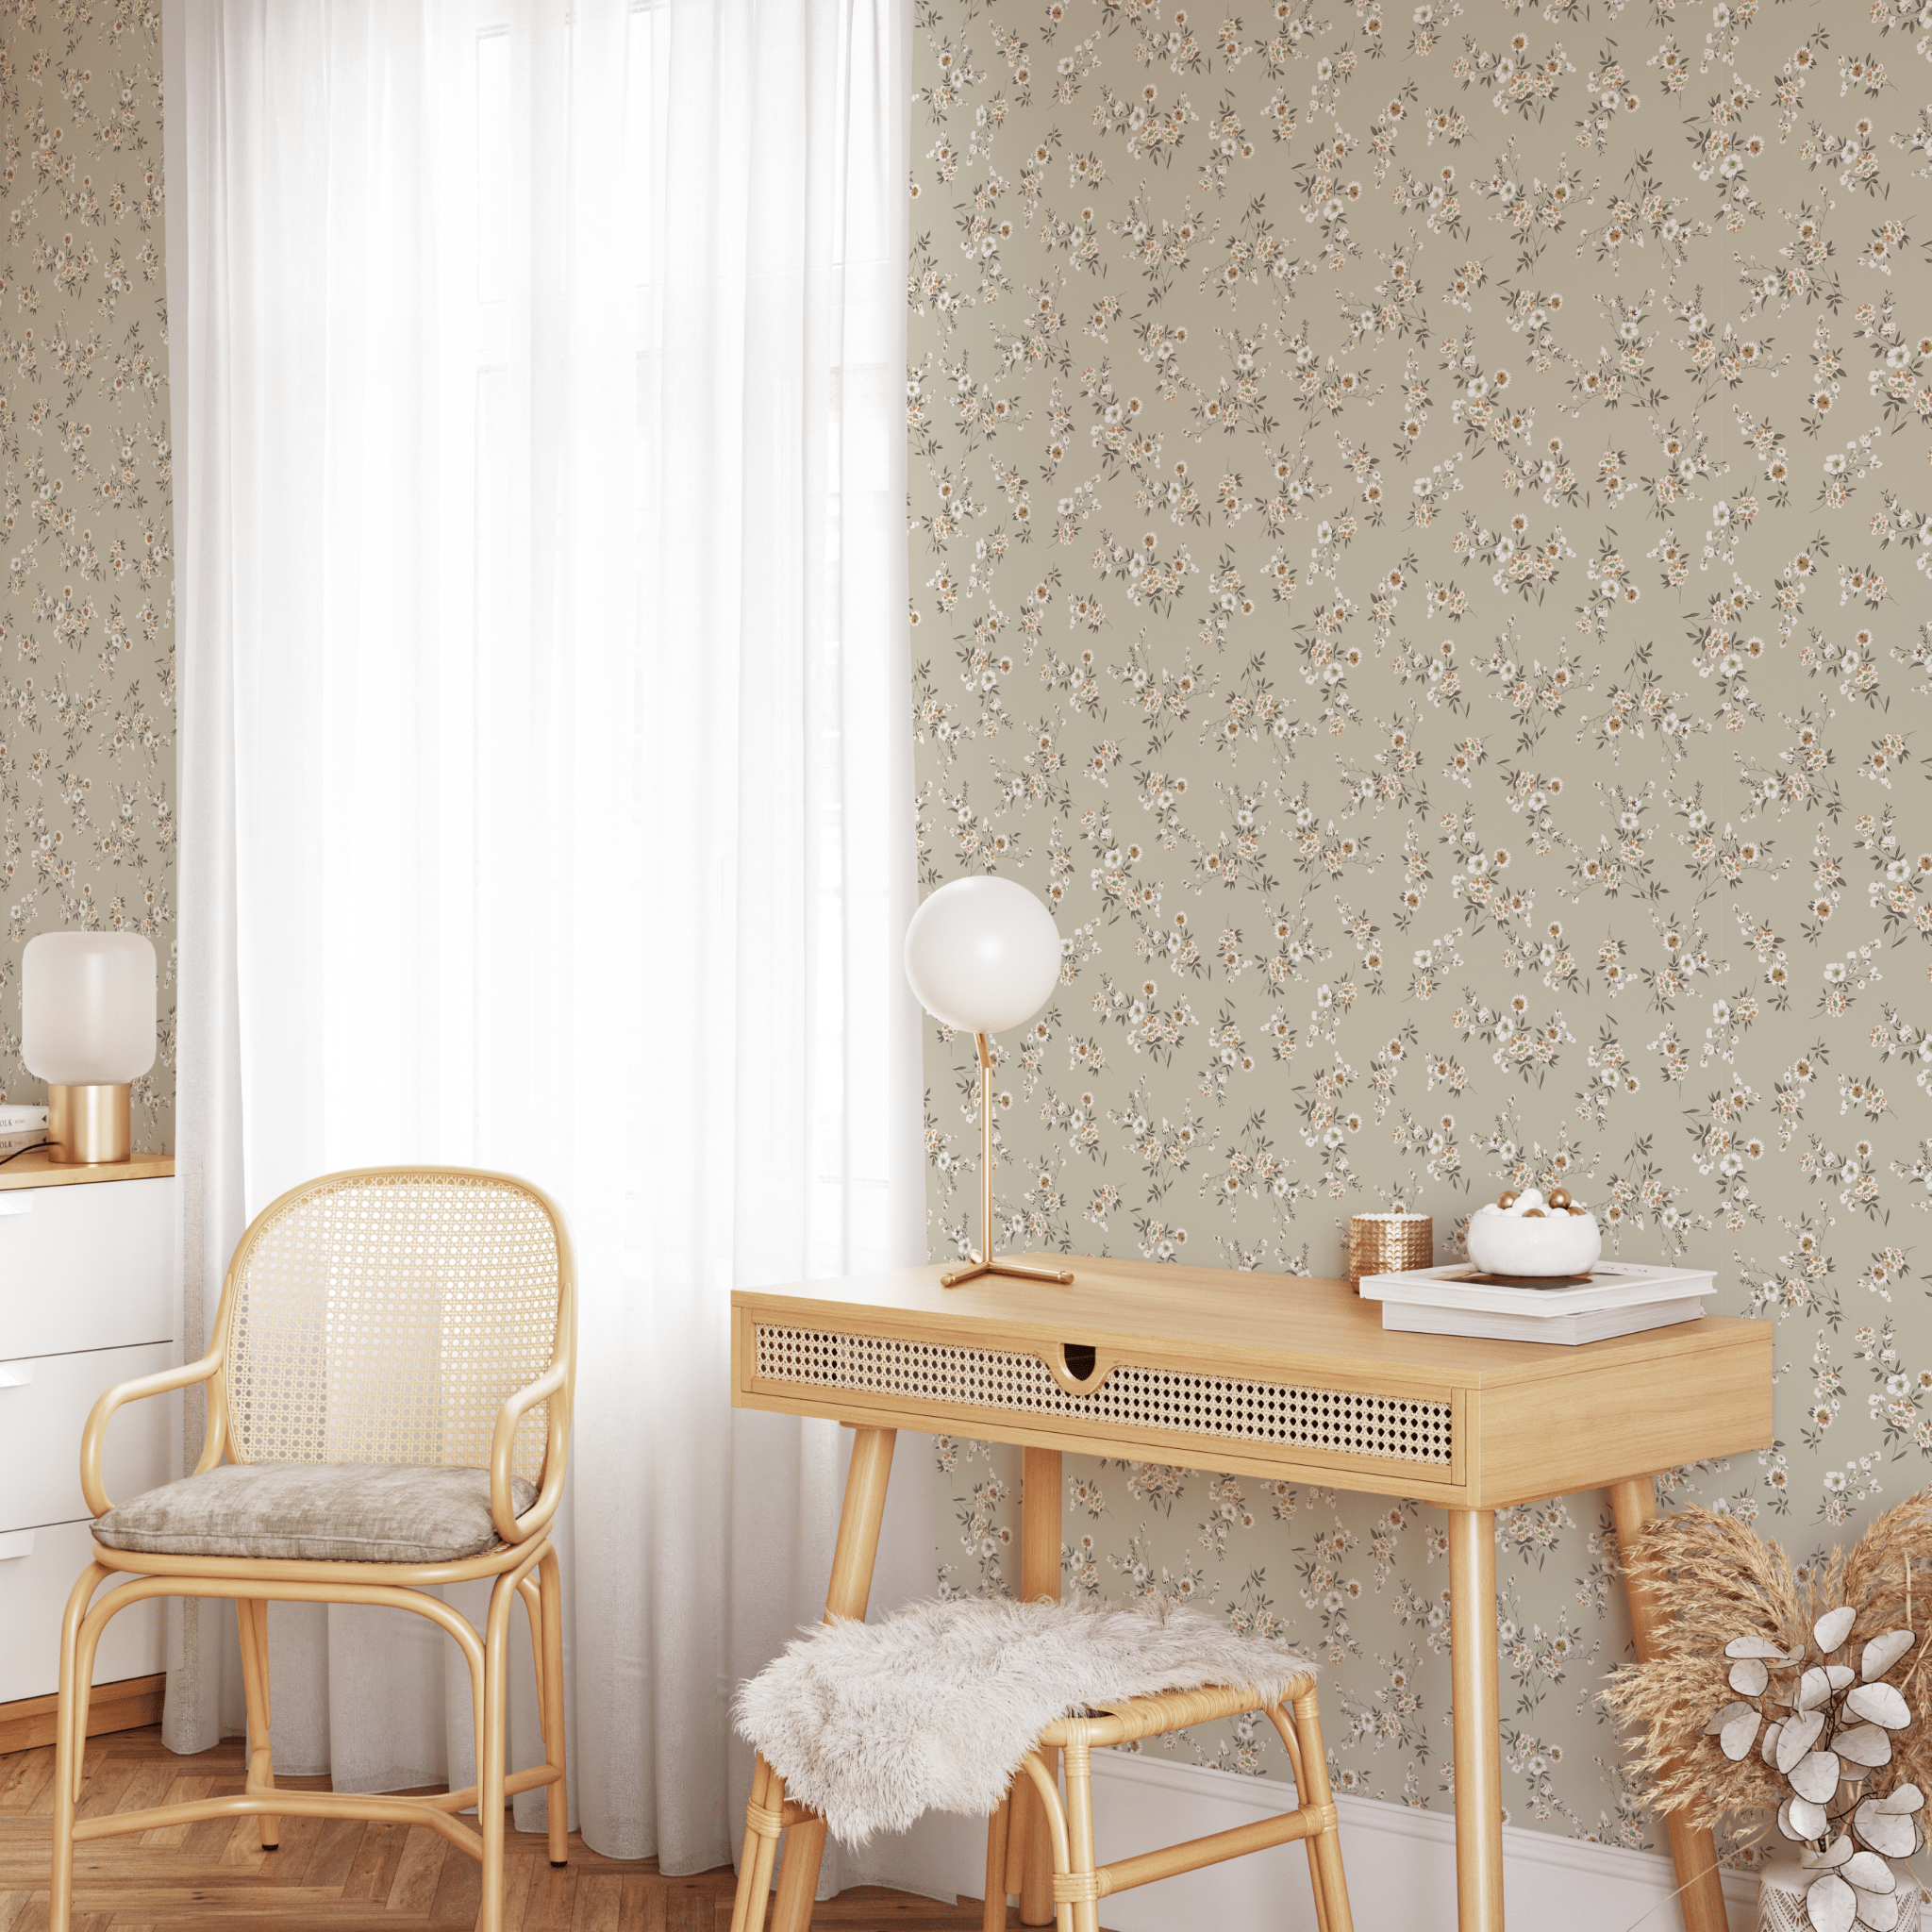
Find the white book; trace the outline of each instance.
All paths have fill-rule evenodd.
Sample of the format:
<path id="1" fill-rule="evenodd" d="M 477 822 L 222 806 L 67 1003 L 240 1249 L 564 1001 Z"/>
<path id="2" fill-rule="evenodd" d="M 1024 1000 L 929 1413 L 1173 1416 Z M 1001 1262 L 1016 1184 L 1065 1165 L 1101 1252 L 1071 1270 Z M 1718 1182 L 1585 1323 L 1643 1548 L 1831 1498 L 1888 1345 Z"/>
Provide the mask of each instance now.
<path id="1" fill-rule="evenodd" d="M 31 1148 L 46 1144 L 48 1138 L 47 1128 L 42 1127 L 12 1132 L 0 1130 L 0 1160 Z"/>
<path id="2" fill-rule="evenodd" d="M 1383 1327 L 1390 1330 L 1573 1346 L 1699 1319 L 1705 1313 L 1702 1299 L 1692 1295 L 1636 1306 L 1613 1307 L 1539 1318 L 1474 1308 L 1448 1308 L 1384 1301 Z"/>
<path id="3" fill-rule="evenodd" d="M 1635 1307 L 1714 1292 L 1713 1271 L 1599 1260 L 1586 1283 L 1558 1277 L 1546 1287 L 1472 1281 L 1480 1271 L 1468 1262 L 1362 1277 L 1358 1289 L 1364 1298 L 1383 1301 L 1386 1327 L 1391 1305 L 1511 1315 L 1541 1324 L 1583 1313 Z"/>
<path id="4" fill-rule="evenodd" d="M 44 1131 L 48 1123 L 48 1108 L 44 1106 L 0 1104 L 0 1136 L 36 1129 Z"/>

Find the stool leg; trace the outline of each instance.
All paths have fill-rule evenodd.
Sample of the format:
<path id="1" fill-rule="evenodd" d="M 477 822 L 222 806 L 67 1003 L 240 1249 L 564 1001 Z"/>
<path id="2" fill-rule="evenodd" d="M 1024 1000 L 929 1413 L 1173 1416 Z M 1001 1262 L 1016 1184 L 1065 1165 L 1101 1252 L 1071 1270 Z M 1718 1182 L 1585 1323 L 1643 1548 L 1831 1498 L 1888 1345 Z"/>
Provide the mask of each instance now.
<path id="1" fill-rule="evenodd" d="M 771 1932 L 807 1932 L 812 1917 L 818 1879 L 827 1831 L 824 1819 L 814 1816 L 800 1821 L 790 1828 L 773 1914 Z"/>
<path id="2" fill-rule="evenodd" d="M 1007 1932 L 1007 1870 L 1008 1838 L 1012 1807 L 1009 1798 L 1002 1800 L 988 1821 L 985 1887 L 981 1932 Z"/>
<path id="3" fill-rule="evenodd" d="M 1324 1890 L 1324 1882 L 1317 1849 L 1316 1840 L 1312 1838 L 1304 1841 L 1307 1861 L 1317 1924 L 1317 1932 L 1330 1932 Z"/>
<path id="4" fill-rule="evenodd" d="M 1007 1801 L 1006 1864 L 1003 1890 L 1021 1899 L 1022 1925 L 1025 1924 L 1024 1889 L 1030 1828 L 1037 1818 L 1044 1824 L 1036 1804 L 1031 1803 L 1031 1786 L 1024 1787 L 1018 1776 Z"/>
<path id="5" fill-rule="evenodd" d="M 1324 1932 L 1354 1932 L 1337 1828 L 1331 1824 L 1308 1841 L 1314 1865 L 1315 1891 Z M 1315 1692 L 1311 1689 L 1293 1700 L 1295 1726 L 1299 1738 L 1301 1765 L 1307 1780 L 1302 1802 L 1333 1808 L 1333 1797 L 1327 1773 Z"/>
<path id="6" fill-rule="evenodd" d="M 1306 1800 L 1305 1780 L 1301 1766 L 1300 1747 L 1289 1713 L 1277 1703 L 1262 1708 L 1285 1747 L 1297 1794 L 1297 1807 Z M 1314 1840 L 1303 1840 L 1309 1869 L 1311 1890 L 1314 1897 L 1318 1932 L 1329 1932 L 1323 1895 L 1321 1875 Z"/>
<path id="7" fill-rule="evenodd" d="M 1024 1765 L 1041 1804 L 1052 1872 L 1064 1874 L 1071 1870 L 1071 1854 L 1066 1818 L 1060 1803 L 1056 1774 L 1049 1769 L 1048 1755 L 1037 1747 L 1026 1756 Z M 1058 1932 L 1074 1932 L 1071 1903 L 1059 1902 L 1050 1905 L 1051 1918 Z M 1051 1755 L 1056 1763 L 1059 1753 L 1056 1746 Z M 1022 1922 L 1025 1924 L 1024 1905 Z"/>
<path id="8" fill-rule="evenodd" d="M 1091 1780 L 1091 1745 L 1077 1740 L 1066 1745 L 1064 1754 L 1068 1830 L 1068 1870 L 1071 1876 L 1088 1881 L 1087 1895 L 1072 1901 L 1073 1932 L 1099 1932 L 1097 1894 L 1091 1884 L 1096 1870 Z"/>
<path id="9" fill-rule="evenodd" d="M 767 1822 L 782 1810 L 783 1784 L 760 1755 L 756 1760 L 753 1786 L 748 1806 L 746 1838 L 741 1857 L 730 1932 L 761 1932 L 765 1919 L 765 1907 L 779 1835 L 776 1829 L 766 1830 Z"/>

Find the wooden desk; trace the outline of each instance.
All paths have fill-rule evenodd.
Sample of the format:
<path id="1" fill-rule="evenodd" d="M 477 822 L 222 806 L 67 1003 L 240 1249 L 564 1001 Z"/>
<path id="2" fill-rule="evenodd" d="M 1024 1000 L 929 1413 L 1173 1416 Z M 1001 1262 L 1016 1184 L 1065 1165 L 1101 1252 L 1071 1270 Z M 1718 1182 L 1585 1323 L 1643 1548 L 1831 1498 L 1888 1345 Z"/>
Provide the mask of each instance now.
<path id="1" fill-rule="evenodd" d="M 900 1427 L 1014 1442 L 1026 1449 L 1020 1581 L 1023 1596 L 1059 1595 L 1061 1452 L 1124 1457 L 1430 1501 L 1449 1513 L 1453 1720 L 1460 1932 L 1500 1932 L 1503 1923 L 1499 1698 L 1493 1513 L 1498 1507 L 1607 1486 L 1622 1540 L 1657 1514 L 1652 1474 L 1678 1464 L 1763 1447 L 1773 1439 L 1771 1324 L 1719 1317 L 1574 1348 L 1387 1332 L 1347 1282 L 1060 1257 L 1076 1279 L 1064 1289 L 987 1275 L 947 1291 L 932 1267 L 733 1294 L 733 1401 L 737 1406 L 838 1419 L 858 1427 L 826 1614 L 863 1616 L 895 1429 Z M 1671 1827 L 1687 1932 L 1724 1932 L 1726 1923 L 1711 1835 Z M 800 1932 L 808 1922 L 824 1825 L 793 1828 L 772 1932 Z M 1018 1889 L 1026 1924 L 1051 1920 L 1042 1833 L 1017 1831 L 1033 1849 Z M 1640 1654 L 1647 1651 L 1657 1614 L 1647 1600 L 1630 1603 Z"/>

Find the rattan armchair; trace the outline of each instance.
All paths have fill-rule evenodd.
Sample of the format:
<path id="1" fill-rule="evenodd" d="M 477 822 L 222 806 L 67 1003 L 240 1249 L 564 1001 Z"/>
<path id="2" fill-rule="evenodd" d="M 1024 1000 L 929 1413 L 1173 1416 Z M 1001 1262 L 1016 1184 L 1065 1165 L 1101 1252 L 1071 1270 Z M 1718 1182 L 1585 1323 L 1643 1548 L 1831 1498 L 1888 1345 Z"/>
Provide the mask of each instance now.
<path id="1" fill-rule="evenodd" d="M 481 1932 L 500 1932 L 504 1907 L 505 1806 L 510 1794 L 549 1784 L 548 1851 L 553 1864 L 567 1860 L 561 1590 L 550 1528 L 565 1478 L 575 1355 L 575 1297 L 571 1241 L 559 1211 L 542 1192 L 510 1176 L 458 1168 L 380 1168 L 333 1174 L 283 1194 L 248 1225 L 227 1271 L 208 1354 L 194 1363 L 111 1389 L 92 1408 L 79 1457 L 84 1496 L 96 1519 L 92 1560 L 71 1592 L 61 1632 L 49 1932 L 70 1932 L 75 1842 L 215 1817 L 258 1815 L 262 1846 L 277 1845 L 279 1816 L 353 1817 L 431 1826 L 483 1864 Z M 459 1645 L 470 1667 L 478 1784 L 438 1796 L 409 1798 L 276 1790 L 270 1745 L 268 1604 L 277 1600 L 403 1607 L 431 1619 Z M 75 1822 L 94 1654 L 105 1624 L 120 1608 L 156 1595 L 235 1599 L 250 1734 L 243 1792 Z M 112 1414 L 126 1403 L 198 1384 L 206 1386 L 207 1433 L 193 1474 L 115 1509 L 101 1486 L 101 1446 Z M 506 1769 L 510 1605 L 521 1594 L 528 1613 L 545 1762 L 511 1774 Z M 428 1587 L 485 1577 L 494 1579 L 482 1636 Z"/>

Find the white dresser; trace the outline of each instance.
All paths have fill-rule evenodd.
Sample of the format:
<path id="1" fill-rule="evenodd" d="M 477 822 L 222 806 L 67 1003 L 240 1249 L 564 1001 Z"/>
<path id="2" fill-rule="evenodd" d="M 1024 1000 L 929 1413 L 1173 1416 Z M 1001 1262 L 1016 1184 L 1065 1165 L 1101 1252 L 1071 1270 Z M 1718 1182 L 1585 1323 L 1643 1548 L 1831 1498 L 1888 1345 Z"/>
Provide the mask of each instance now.
<path id="1" fill-rule="evenodd" d="M 0 1168 L 0 1749 L 38 1740 L 20 1723 L 41 1713 L 22 1700 L 50 1700 L 57 1689 L 58 1632 L 65 1600 L 88 1559 L 90 1517 L 81 1496 L 77 1465 L 81 1433 L 92 1403 L 111 1385 L 170 1367 L 176 1358 L 179 1237 L 172 1160 L 137 1159 L 111 1180 L 98 1168 L 69 1179 L 36 1151 Z M 122 1409 L 108 1430 L 103 1469 L 108 1492 L 119 1502 L 169 1479 L 169 1431 L 178 1400 L 158 1398 Z M 112 1619 L 99 1647 L 94 1681 L 98 1687 L 150 1677 L 165 1669 L 164 1605 L 152 1601 Z M 106 1694 L 100 1717 L 110 1719 L 113 1698 Z"/>

